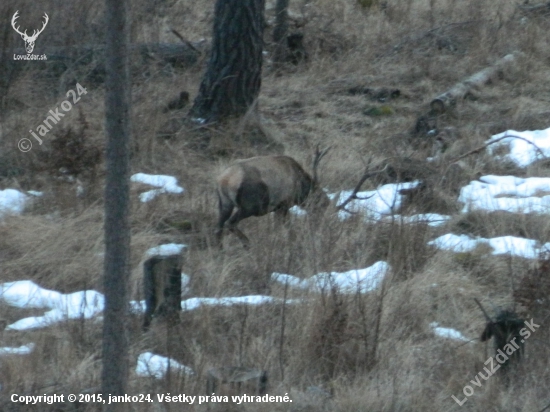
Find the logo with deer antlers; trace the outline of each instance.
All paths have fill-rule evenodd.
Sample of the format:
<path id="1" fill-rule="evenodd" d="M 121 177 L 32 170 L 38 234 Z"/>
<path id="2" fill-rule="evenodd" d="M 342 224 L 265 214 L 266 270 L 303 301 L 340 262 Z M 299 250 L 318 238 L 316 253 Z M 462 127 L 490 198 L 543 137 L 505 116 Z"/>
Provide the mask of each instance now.
<path id="1" fill-rule="evenodd" d="M 20 34 L 22 38 L 25 42 L 25 47 L 28 55 L 32 53 L 35 45 L 35 42 L 38 36 L 45 28 L 49 20 L 48 14 L 44 13 L 44 20 L 42 28 L 39 30 L 34 30 L 31 36 L 27 35 L 26 30 L 22 33 L 19 29 L 19 26 L 16 27 L 16 21 L 18 17 L 18 11 L 16 11 L 12 18 L 12 21 L 11 21 L 13 29 L 19 34 Z"/>

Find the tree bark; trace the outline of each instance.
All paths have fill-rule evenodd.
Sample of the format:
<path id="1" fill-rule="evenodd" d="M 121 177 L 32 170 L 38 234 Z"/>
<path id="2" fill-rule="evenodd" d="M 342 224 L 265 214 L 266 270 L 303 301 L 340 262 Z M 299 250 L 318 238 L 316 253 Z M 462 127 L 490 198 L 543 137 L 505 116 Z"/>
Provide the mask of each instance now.
<path id="1" fill-rule="evenodd" d="M 264 21 L 264 0 L 216 0 L 212 50 L 207 70 L 202 80 L 198 95 L 191 110 L 191 115 L 196 118 L 202 123 L 208 123 L 232 116 L 241 116 L 250 108 L 259 95 L 261 79 Z"/>
<path id="2" fill-rule="evenodd" d="M 106 0 L 106 21 L 107 25 L 106 54 L 106 80 L 105 119 L 107 140 L 106 145 L 105 222 L 105 248 L 104 281 L 105 306 L 104 310 L 102 360 L 103 364 L 102 377 L 102 392 L 104 396 L 113 395 L 123 395 L 127 393 L 128 363 L 128 342 L 126 329 L 127 317 L 127 287 L 129 275 L 130 248 L 129 201 L 129 119 L 130 96 L 128 62 L 128 43 L 127 0 Z M 127 405 L 123 403 L 104 404 L 104 411 L 120 411 L 127 410 Z"/>

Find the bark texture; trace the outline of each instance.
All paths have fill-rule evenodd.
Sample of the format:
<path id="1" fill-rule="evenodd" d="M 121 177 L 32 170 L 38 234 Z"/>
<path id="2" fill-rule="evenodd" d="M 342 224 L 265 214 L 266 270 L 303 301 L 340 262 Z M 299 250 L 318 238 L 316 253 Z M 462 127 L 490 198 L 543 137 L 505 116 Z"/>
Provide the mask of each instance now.
<path id="1" fill-rule="evenodd" d="M 265 0 L 216 0 L 212 50 L 207 70 L 202 80 L 198 95 L 191 110 L 191 116 L 200 119 L 201 123 L 208 123 L 232 116 L 241 116 L 251 107 L 259 94 L 261 82 Z"/>
<path id="2" fill-rule="evenodd" d="M 105 298 L 102 357 L 103 366 L 102 375 L 102 391 L 104 395 L 124 395 L 127 391 L 128 367 L 128 342 L 126 330 L 128 304 L 127 299 L 127 289 L 129 274 L 130 250 L 129 201 L 129 118 L 130 96 L 128 64 L 128 43 L 127 0 L 106 0 L 106 19 L 107 23 L 106 46 L 106 88 L 105 114 L 107 142 L 106 149 L 105 218 L 105 233 L 104 293 Z M 104 404 L 104 411 L 127 411 L 127 404 L 121 403 Z"/>

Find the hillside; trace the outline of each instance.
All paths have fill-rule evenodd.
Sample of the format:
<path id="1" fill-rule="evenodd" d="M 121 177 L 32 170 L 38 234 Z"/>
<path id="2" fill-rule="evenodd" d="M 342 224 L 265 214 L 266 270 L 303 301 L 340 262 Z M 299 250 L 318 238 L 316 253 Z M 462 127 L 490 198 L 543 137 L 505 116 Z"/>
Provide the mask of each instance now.
<path id="1" fill-rule="evenodd" d="M 293 403 L 231 404 L 131 403 L 135 411 L 207 410 L 302 411 L 542 411 L 550 402 L 549 337 L 550 157 L 550 16 L 512 0 L 386 0 L 290 0 L 291 32 L 303 33 L 307 60 L 275 70 L 271 61 L 273 4 L 267 3 L 262 87 L 256 113 L 222 124 L 201 127 L 186 118 L 207 64 L 215 3 L 185 0 L 133 1 L 131 41 L 137 45 L 183 44 L 173 30 L 197 49 L 181 60 L 166 58 L 162 48 L 137 50 L 132 56 L 132 240 L 131 313 L 128 324 L 131 347 L 129 393 L 205 395 L 207 369 L 231 365 L 267 370 L 269 395 L 289 396 Z M 38 9 L 31 1 L 2 1 L 1 41 L 0 80 L 0 409 L 7 410 L 76 411 L 69 402 L 30 408 L 10 401 L 11 395 L 94 393 L 100 382 L 103 245 L 104 99 L 101 59 L 102 3 L 41 1 Z M 271 216 L 246 219 L 238 225 L 252 242 L 247 251 L 235 235 L 225 235 L 223 253 L 213 243 L 218 210 L 214 178 L 234 160 L 260 155 L 285 153 L 309 170 L 316 146 L 332 147 L 320 165 L 320 182 L 333 201 L 320 220 L 295 210 L 285 226 Z M 143 332 L 142 261 L 168 243 L 184 256 L 182 306 L 179 324 L 154 319 L 150 331 Z M 472 383 L 494 353 L 492 341 L 479 341 L 487 321 L 474 299 L 478 299 L 493 320 L 502 310 L 515 310 L 519 316 L 540 326 L 525 342 L 525 357 L 507 373 Z M 474 88 L 444 113 L 429 112 L 432 100 L 471 76 L 498 63 L 507 54 L 515 57 L 492 74 L 490 82 Z M 21 27 L 39 27 L 44 10 L 51 20 L 36 42 L 34 54 L 47 53 L 48 61 L 14 61 L 12 56 L 25 45 L 10 25 L 15 10 L 19 10 Z M 66 99 L 73 106 L 39 142 L 30 134 Z M 171 374 L 142 367 L 155 354 L 173 359 Z M 366 171 L 375 172 L 360 187 L 359 197 L 338 211 Z M 186 91 L 191 101 L 176 111 L 166 107 Z M 92 403 L 78 406 L 79 412 L 100 410 Z M 470 397 L 463 390 L 467 384 L 474 390 Z M 20 146 L 24 138 L 33 146 Z"/>

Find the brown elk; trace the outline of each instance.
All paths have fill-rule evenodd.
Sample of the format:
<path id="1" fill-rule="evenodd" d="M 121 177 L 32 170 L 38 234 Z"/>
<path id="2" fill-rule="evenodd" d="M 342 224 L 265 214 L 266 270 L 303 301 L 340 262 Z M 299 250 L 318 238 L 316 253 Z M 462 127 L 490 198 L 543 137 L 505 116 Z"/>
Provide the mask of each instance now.
<path id="1" fill-rule="evenodd" d="M 225 170 L 218 178 L 219 219 L 216 233 L 218 243 L 221 247 L 224 227 L 227 223 L 228 230 L 239 237 L 246 249 L 249 244 L 249 239 L 243 232 L 236 227 L 240 221 L 251 216 L 262 216 L 274 211 L 281 219 L 287 215 L 288 209 L 296 205 L 312 205 L 321 208 L 326 208 L 329 204 L 329 198 L 319 185 L 317 170 L 321 159 L 325 156 L 329 148 L 322 151 L 317 147 L 313 163 L 313 177 L 305 171 L 297 161 L 287 156 L 259 156 L 239 161 Z"/>

